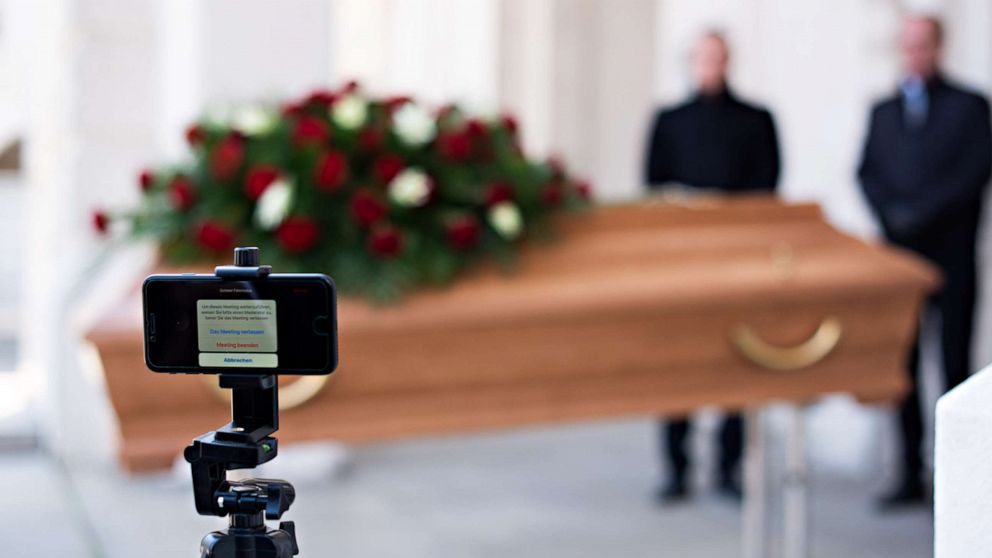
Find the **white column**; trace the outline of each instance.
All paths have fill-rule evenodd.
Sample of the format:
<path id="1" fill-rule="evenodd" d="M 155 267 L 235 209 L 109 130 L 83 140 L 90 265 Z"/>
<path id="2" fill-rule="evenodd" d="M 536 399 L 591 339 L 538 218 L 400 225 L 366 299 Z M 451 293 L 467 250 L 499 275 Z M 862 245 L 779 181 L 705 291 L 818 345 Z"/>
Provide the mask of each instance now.
<path id="1" fill-rule="evenodd" d="M 597 0 L 550 0 L 546 2 L 501 2 L 500 72 L 504 106 L 521 116 L 526 146 L 537 150 L 538 155 L 559 154 L 573 171 L 592 180 L 601 199 L 630 199 L 641 195 L 641 170 L 645 139 L 650 121 L 654 80 L 655 0 L 631 0 L 620 3 Z"/>
<path id="2" fill-rule="evenodd" d="M 154 158 L 159 101 L 155 3 L 149 0 L 78 0 L 74 2 L 40 2 L 36 4 L 31 84 L 32 97 L 27 136 L 28 226 L 22 342 L 24 353 L 23 369 L 32 386 L 46 444 L 60 454 L 82 447 L 97 448 L 108 454 L 114 439 L 105 393 L 99 376 L 83 376 L 79 361 L 80 340 L 84 331 L 74 319 L 96 263 L 107 253 L 108 245 L 93 232 L 89 212 L 95 207 L 126 208 L 137 200 L 136 172 L 142 164 Z"/>
<path id="3" fill-rule="evenodd" d="M 66 246 L 66 239 L 60 235 L 60 225 L 70 217 L 72 205 L 62 194 L 68 187 L 70 173 L 65 170 L 74 161 L 73 136 L 70 132 L 69 96 L 74 66 L 71 56 L 71 7 L 57 0 L 40 0 L 31 4 L 30 25 L 36 29 L 46 29 L 46 33 L 34 33 L 30 51 L 34 70 L 28 77 L 32 92 L 26 119 L 25 170 L 27 193 L 25 212 L 35 217 L 27 221 L 26 252 L 35 255 L 22 262 L 25 297 L 22 304 L 21 369 L 43 432 L 53 437 L 57 430 L 59 407 L 54 397 L 57 385 L 55 369 L 60 363 L 57 352 L 51 349 L 59 343 L 64 331 L 58 324 L 59 310 L 50 301 L 60 301 L 63 291 L 59 263 L 53 256 Z M 73 257 L 69 257 L 63 262 L 65 272 L 71 273 Z"/>
<path id="4" fill-rule="evenodd" d="M 388 61 L 391 37 L 386 22 L 392 4 L 391 0 L 337 0 L 333 2 L 332 27 L 332 64 L 339 79 L 355 79 L 375 91 L 384 91 L 391 85 L 388 73 Z"/>
<path id="5" fill-rule="evenodd" d="M 162 146 L 163 156 L 174 159 L 181 159 L 189 150 L 182 131 L 204 110 L 204 59 L 206 24 L 201 0 L 169 0 L 158 5 L 161 31 L 158 36 L 158 56 L 156 60 L 161 68 L 157 83 L 161 100 L 157 130 L 157 143 Z"/>
<path id="6" fill-rule="evenodd" d="M 456 102 L 471 110 L 489 114 L 498 110 L 497 1 L 487 0 L 337 0 L 334 10 L 334 31 L 339 35 L 334 44 L 334 65 L 342 79 L 357 79 L 368 86 L 374 93 L 411 95 L 430 104 Z"/>
<path id="7" fill-rule="evenodd" d="M 597 126 L 595 130 L 593 151 L 596 156 L 596 168 L 591 171 L 591 176 L 602 197 L 609 199 L 635 199 L 644 195 L 643 176 L 645 145 L 653 110 L 655 23 L 655 0 L 626 0 L 620 7 L 616 2 L 599 1 L 596 16 L 600 23 L 600 40 L 597 46 L 598 67 L 594 77 L 597 81 Z M 582 119 L 581 110 L 569 118 Z M 561 94 L 566 95 L 568 90 L 564 89 Z"/>
<path id="8" fill-rule="evenodd" d="M 198 2 L 202 20 L 202 48 L 199 53 L 201 74 L 196 78 L 202 83 L 203 102 L 209 106 L 220 107 L 234 103 L 264 100 L 281 100 L 285 97 L 306 94 L 311 88 L 330 85 L 334 76 L 331 50 L 336 29 L 332 24 L 332 0 L 211 0 Z"/>
<path id="9" fill-rule="evenodd" d="M 550 1 L 518 0 L 504 0 L 500 2 L 499 71 L 500 106 L 515 115 L 521 125 L 523 146 L 528 153 L 541 157 L 549 155 L 552 148 L 552 137 L 553 109 L 555 102 L 549 81 L 554 69 L 555 5 Z"/>

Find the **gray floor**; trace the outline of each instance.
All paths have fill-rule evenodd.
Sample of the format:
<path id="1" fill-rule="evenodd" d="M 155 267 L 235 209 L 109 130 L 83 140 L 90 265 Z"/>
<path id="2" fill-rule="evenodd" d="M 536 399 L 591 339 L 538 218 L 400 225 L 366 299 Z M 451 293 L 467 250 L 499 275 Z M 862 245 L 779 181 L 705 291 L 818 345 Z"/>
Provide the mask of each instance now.
<path id="1" fill-rule="evenodd" d="M 658 479 L 654 456 L 654 425 L 647 421 L 627 421 L 367 446 L 350 450 L 346 466 L 331 475 L 326 447 L 284 448 L 281 467 L 264 472 L 293 479 L 300 496 L 287 518 L 297 521 L 304 556 L 367 557 L 583 557 L 624 556 L 722 557 L 738 555 L 740 512 L 733 504 L 705 495 L 684 506 L 660 511 L 648 498 Z M 4 557 L 156 557 L 195 556 L 199 538 L 219 522 L 194 515 L 189 488 L 183 474 L 128 477 L 109 465 L 73 465 L 69 475 L 41 453 L 0 453 L 0 475 L 6 486 L 0 513 L 0 538 L 5 546 Z M 930 557 L 933 519 L 926 509 L 881 517 L 871 510 L 871 495 L 879 490 L 870 480 L 838 477 L 813 471 L 813 557 Z"/>

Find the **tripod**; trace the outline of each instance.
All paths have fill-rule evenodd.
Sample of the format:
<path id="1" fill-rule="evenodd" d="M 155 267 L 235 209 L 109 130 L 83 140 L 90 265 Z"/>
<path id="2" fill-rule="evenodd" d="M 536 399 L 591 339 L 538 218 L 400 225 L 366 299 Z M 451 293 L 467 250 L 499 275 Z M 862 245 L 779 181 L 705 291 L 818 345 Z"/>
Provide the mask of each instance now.
<path id="1" fill-rule="evenodd" d="M 294 524 L 290 521 L 280 522 L 278 529 L 269 529 L 264 520 L 277 520 L 289 509 L 295 498 L 295 491 L 291 484 L 282 480 L 265 479 L 227 480 L 227 471 L 254 468 L 276 457 L 278 446 L 273 434 L 278 430 L 278 384 L 276 376 L 220 374 L 220 387 L 232 390 L 232 421 L 221 428 L 198 437 L 184 450 L 184 457 L 191 466 L 196 510 L 200 515 L 229 516 L 229 528 L 205 535 L 201 542 L 201 558 L 291 558 L 299 553 Z M 218 266 L 215 271 L 217 276 L 242 280 L 267 277 L 272 268 L 258 265 L 258 248 L 236 248 L 234 266 Z"/>

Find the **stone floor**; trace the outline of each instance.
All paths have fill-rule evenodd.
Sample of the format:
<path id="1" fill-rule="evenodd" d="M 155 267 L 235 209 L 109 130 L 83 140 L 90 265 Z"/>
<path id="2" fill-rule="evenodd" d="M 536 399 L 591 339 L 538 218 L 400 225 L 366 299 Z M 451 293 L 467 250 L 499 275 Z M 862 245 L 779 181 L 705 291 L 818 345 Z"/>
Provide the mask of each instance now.
<path id="1" fill-rule="evenodd" d="M 738 556 L 740 509 L 733 504 L 702 493 L 693 503 L 670 509 L 657 509 L 648 497 L 658 480 L 654 451 L 654 425 L 645 420 L 604 423 L 432 439 L 352 448 L 344 457 L 335 446 L 288 446 L 265 476 L 284 476 L 295 483 L 299 498 L 287 518 L 296 520 L 303 556 L 366 557 L 551 558 L 671 556 L 681 558 Z M 185 470 L 150 476 L 129 477 L 110 465 L 87 463 L 64 467 L 38 452 L 0 453 L 0 475 L 5 485 L 0 512 L 0 532 L 5 558 L 47 557 L 159 557 L 196 556 L 198 539 L 220 522 L 195 515 Z M 932 517 L 927 509 L 880 516 L 871 509 L 871 496 L 880 489 L 874 480 L 813 470 L 812 557 L 924 558 L 932 554 Z"/>

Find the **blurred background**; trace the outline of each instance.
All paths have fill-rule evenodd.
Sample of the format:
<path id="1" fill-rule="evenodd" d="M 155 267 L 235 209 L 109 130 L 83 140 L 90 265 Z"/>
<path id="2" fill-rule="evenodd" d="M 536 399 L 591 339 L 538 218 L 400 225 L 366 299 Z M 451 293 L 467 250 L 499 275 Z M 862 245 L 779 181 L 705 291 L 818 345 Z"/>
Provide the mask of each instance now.
<path id="1" fill-rule="evenodd" d="M 782 0 L 4 0 L 0 4 L 0 474 L 8 486 L 0 516 L 0 537 L 16 556 L 171 556 L 194 553 L 199 537 L 217 524 L 195 515 L 184 471 L 132 476 L 116 465 L 114 420 L 93 348 L 82 341 L 83 333 L 147 272 L 155 257 L 152 246 L 108 244 L 91 233 L 90 208 L 137 203 L 136 173 L 149 164 L 181 159 L 187 150 L 182 131 L 200 115 L 251 102 L 283 99 L 354 79 L 378 94 L 409 94 L 430 103 L 456 102 L 483 114 L 511 112 L 519 119 L 525 150 L 537 156 L 559 155 L 580 175 L 591 178 L 599 201 L 635 200 L 646 194 L 641 171 L 651 116 L 658 107 L 682 99 L 690 89 L 687 60 L 692 42 L 705 28 L 725 29 L 732 50 L 731 77 L 740 95 L 766 105 L 776 116 L 783 157 L 782 195 L 787 199 L 819 202 L 835 227 L 871 239 L 879 233 L 855 183 L 855 170 L 871 102 L 893 91 L 898 78 L 897 37 L 901 16 L 908 10 L 928 10 L 943 16 L 947 29 L 946 66 L 950 75 L 987 94 L 992 92 L 992 4 L 984 0 L 841 0 L 797 2 Z M 305 555 L 368 556 L 726 556 L 738 551 L 739 509 L 734 504 L 705 498 L 676 509 L 657 509 L 650 498 L 658 479 L 654 423 L 643 419 L 350 447 L 327 444 L 286 448 L 282 475 L 292 477 L 301 495 L 295 510 Z M 886 482 L 893 428 L 890 413 L 836 396 L 807 413 L 813 468 L 813 556 L 930 556 L 933 518 L 925 510 L 877 516 L 870 499 Z M 992 361 L 992 306 L 987 283 L 980 290 L 975 356 L 976 367 Z M 705 413 L 699 437 L 710 436 L 715 421 Z M 981 241 L 980 256 L 987 261 L 988 241 Z M 695 448 L 708 461 L 708 444 Z"/>

